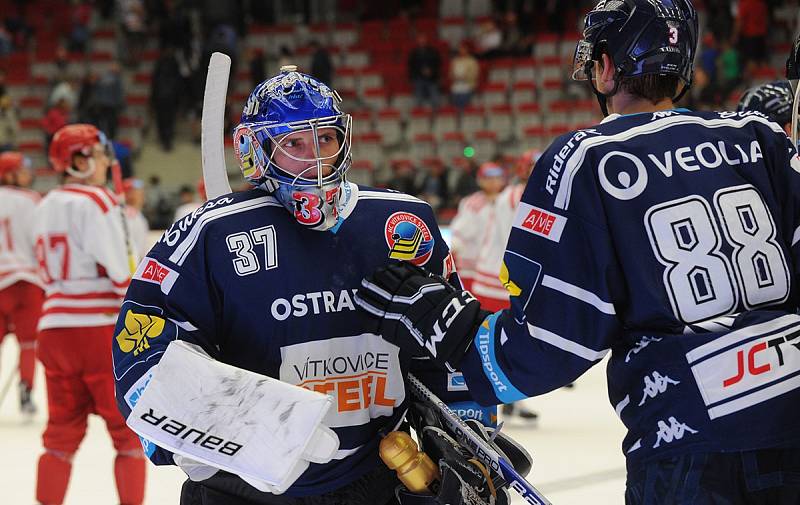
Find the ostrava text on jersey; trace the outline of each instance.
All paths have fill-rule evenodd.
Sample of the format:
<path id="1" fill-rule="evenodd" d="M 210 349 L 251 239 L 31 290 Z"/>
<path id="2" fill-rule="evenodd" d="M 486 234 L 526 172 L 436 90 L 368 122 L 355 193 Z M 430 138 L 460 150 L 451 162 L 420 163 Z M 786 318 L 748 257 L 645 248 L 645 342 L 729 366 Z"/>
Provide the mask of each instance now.
<path id="1" fill-rule="evenodd" d="M 404 386 L 405 373 L 412 371 L 449 401 L 470 400 L 463 383 L 426 365 L 425 361 L 410 358 L 376 334 L 376 321 L 356 309 L 352 297 L 365 274 L 395 258 L 414 261 L 444 275 L 450 275 L 451 257 L 438 229 L 430 205 L 404 194 L 345 184 L 344 219 L 334 233 L 303 229 L 278 201 L 261 190 L 230 194 L 211 201 L 170 228 L 138 267 L 123 305 L 115 333 L 114 360 L 118 404 L 127 416 L 146 385 L 151 367 L 157 363 L 169 342 L 177 338 L 201 345 L 214 359 L 334 396 L 335 402 L 325 424 L 335 429 L 341 445 L 333 461 L 325 465 L 313 464 L 286 493 L 293 496 L 321 494 L 351 482 L 382 463 L 378 454 L 379 430 L 390 431 L 401 422 L 408 400 Z M 172 464 L 172 455 L 145 442 L 147 454 L 155 464 Z"/>
<path id="2" fill-rule="evenodd" d="M 629 431 L 622 447 L 630 463 L 690 452 L 741 450 L 780 445 L 800 439 L 800 316 L 796 315 L 800 227 L 800 158 L 781 128 L 758 113 L 696 112 L 681 109 L 624 116 L 612 115 L 597 126 L 560 137 L 540 159 L 523 195 L 504 257 L 504 282 L 511 293 L 512 310 L 490 316 L 461 365 L 472 394 L 483 403 L 507 402 L 544 392 L 574 379 L 611 351 L 608 375 L 610 401 Z"/>

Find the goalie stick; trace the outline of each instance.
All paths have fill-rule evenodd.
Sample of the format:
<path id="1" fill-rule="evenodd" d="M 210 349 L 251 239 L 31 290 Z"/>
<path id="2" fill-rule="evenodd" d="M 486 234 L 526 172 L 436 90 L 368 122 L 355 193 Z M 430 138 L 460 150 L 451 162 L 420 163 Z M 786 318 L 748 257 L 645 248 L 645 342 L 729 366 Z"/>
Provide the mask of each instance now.
<path id="1" fill-rule="evenodd" d="M 204 96 L 201 125 L 201 148 L 203 177 L 207 196 L 209 200 L 232 192 L 228 179 L 224 151 L 224 114 L 226 97 L 231 61 L 228 55 L 215 51 L 211 56 L 209 64 Z"/>
<path id="2" fill-rule="evenodd" d="M 472 454 L 489 468 L 491 472 L 500 476 L 504 481 L 508 482 L 510 488 L 520 495 L 526 503 L 534 505 L 552 505 L 549 501 L 531 484 L 514 469 L 511 464 L 502 457 L 479 436 L 440 399 L 415 377 L 408 373 L 407 380 L 412 394 L 420 400 L 434 407 L 440 414 L 442 419 Z"/>

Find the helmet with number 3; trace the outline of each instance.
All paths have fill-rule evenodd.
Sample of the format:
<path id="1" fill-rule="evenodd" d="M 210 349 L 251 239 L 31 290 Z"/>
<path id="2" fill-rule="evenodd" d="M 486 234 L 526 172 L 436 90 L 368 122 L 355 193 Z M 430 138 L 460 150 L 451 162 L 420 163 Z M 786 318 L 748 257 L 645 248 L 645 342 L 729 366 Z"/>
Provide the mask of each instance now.
<path id="1" fill-rule="evenodd" d="M 341 99 L 338 93 L 309 75 L 297 72 L 295 66 L 284 66 L 278 75 L 263 82 L 250 94 L 241 117 L 241 122 L 234 130 L 234 147 L 244 178 L 249 182 L 270 192 L 292 213 L 299 223 L 311 229 L 324 231 L 332 228 L 338 223 L 345 175 L 351 164 L 352 118 L 339 109 Z M 292 148 L 295 144 L 293 139 L 304 132 L 310 132 L 308 139 L 309 148 L 300 154 Z M 326 151 L 322 142 L 338 141 L 338 149 L 333 153 Z"/>
<path id="2" fill-rule="evenodd" d="M 573 66 L 573 79 L 592 81 L 594 62 L 600 60 L 602 54 L 608 54 L 613 62 L 618 77 L 627 77 L 657 74 L 677 76 L 684 82 L 683 88 L 674 101 L 678 100 L 691 85 L 693 77 L 693 66 L 698 38 L 698 16 L 690 0 L 601 0 L 586 16 L 582 38 L 577 44 Z"/>

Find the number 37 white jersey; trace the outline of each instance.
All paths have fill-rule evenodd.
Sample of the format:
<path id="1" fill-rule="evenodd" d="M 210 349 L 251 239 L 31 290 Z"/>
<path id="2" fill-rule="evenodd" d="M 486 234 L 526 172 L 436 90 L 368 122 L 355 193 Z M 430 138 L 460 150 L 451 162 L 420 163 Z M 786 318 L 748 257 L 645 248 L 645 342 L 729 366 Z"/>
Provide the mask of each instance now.
<path id="1" fill-rule="evenodd" d="M 68 184 L 51 191 L 37 207 L 34 219 L 34 246 L 40 278 L 44 281 L 46 296 L 38 329 L 65 327 L 99 326 L 114 324 L 130 277 L 123 227 L 121 210 L 114 195 L 105 188 L 76 184 Z"/>

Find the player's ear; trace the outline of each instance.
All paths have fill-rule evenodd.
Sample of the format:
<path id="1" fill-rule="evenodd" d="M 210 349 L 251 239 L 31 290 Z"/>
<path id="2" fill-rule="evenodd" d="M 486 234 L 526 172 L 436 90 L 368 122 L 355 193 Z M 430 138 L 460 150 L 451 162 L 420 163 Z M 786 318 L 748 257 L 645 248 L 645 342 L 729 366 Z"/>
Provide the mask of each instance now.
<path id="1" fill-rule="evenodd" d="M 597 85 L 599 90 L 604 93 L 611 92 L 614 88 L 615 68 L 613 62 L 608 54 L 602 53 L 598 60 L 600 68 L 596 69 L 598 78 L 597 79 Z"/>

